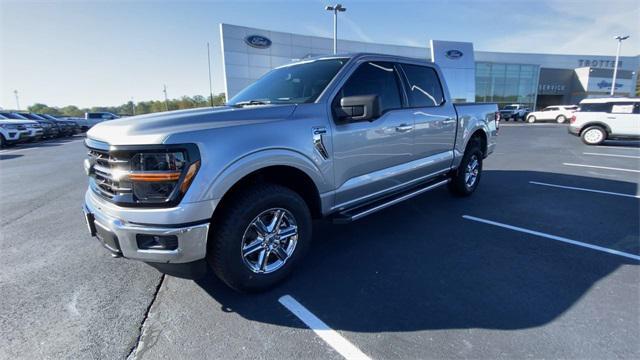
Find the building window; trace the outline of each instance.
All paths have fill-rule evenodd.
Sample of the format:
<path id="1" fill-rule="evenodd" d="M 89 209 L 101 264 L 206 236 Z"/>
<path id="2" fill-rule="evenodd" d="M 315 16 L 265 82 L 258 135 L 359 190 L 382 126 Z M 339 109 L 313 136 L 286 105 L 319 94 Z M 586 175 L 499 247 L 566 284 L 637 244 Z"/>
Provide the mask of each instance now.
<path id="1" fill-rule="evenodd" d="M 476 73 L 475 77 L 476 87 L 476 102 L 496 102 L 502 108 L 507 105 L 515 103 L 522 104 L 533 110 L 535 103 L 537 86 L 539 74 L 539 68 L 537 65 L 476 62 Z"/>

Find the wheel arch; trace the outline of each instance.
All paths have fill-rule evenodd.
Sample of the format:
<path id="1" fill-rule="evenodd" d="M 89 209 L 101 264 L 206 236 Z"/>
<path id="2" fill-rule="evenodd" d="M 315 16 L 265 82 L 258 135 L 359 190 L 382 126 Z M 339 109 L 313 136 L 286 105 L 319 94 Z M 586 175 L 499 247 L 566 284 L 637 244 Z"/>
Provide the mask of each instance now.
<path id="1" fill-rule="evenodd" d="M 582 136 L 583 132 L 590 127 L 597 126 L 605 129 L 607 135 L 611 135 L 611 129 L 606 123 L 597 121 L 593 121 L 591 122 L 585 123 L 580 130 L 580 134 L 578 135 Z"/>

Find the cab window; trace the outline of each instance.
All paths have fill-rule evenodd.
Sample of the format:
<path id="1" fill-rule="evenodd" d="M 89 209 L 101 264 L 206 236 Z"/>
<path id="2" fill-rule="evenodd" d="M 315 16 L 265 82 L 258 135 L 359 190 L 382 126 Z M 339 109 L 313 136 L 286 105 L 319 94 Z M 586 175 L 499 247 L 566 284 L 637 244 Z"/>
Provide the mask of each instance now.
<path id="1" fill-rule="evenodd" d="M 342 97 L 368 95 L 378 95 L 380 99 L 381 113 L 389 110 L 402 108 L 402 104 L 398 79 L 398 74 L 393 64 L 386 62 L 365 62 L 358 67 L 351 75 L 338 94 L 336 98 L 337 104 Z"/>
<path id="2" fill-rule="evenodd" d="M 436 72 L 433 68 L 429 67 L 416 65 L 402 64 L 401 66 L 407 78 L 407 92 L 409 96 L 409 107 L 428 107 L 439 106 L 444 102 L 444 98 L 442 88 Z"/>

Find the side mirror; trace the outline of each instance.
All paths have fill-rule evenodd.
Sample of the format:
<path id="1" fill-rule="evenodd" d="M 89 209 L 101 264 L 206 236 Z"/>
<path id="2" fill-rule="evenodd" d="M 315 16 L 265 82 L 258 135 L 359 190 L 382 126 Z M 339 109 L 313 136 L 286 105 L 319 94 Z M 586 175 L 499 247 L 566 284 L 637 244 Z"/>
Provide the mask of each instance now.
<path id="1" fill-rule="evenodd" d="M 355 96 L 343 97 L 340 101 L 340 105 L 337 111 L 339 118 L 351 121 L 362 121 L 364 120 L 371 121 L 381 116 L 380 103 L 380 99 L 378 95 L 361 95 L 359 96 Z"/>

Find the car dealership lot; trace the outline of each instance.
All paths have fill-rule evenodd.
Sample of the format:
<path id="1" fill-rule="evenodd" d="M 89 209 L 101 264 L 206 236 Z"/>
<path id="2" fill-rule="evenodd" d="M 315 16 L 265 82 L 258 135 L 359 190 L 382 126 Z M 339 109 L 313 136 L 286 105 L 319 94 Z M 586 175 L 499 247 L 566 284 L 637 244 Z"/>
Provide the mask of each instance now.
<path id="1" fill-rule="evenodd" d="M 495 155 L 487 159 L 481 184 L 474 197 L 450 201 L 447 190 L 439 189 L 347 225 L 334 225 L 327 221 L 316 221 L 312 250 L 294 278 L 272 291 L 257 295 L 238 295 L 209 275 L 194 281 L 166 275 L 143 263 L 113 258 L 88 234 L 80 209 L 87 181 L 81 167 L 85 152 L 80 137 L 0 150 L 0 289 L 5 303 L 0 313 L 0 358 L 25 357 L 123 358 L 130 355 L 140 358 L 342 358 L 341 354 L 383 358 L 638 358 L 640 354 L 640 279 L 639 196 L 640 150 L 637 142 L 608 142 L 601 146 L 585 146 L 562 125 L 509 123 L 502 126 Z"/>

